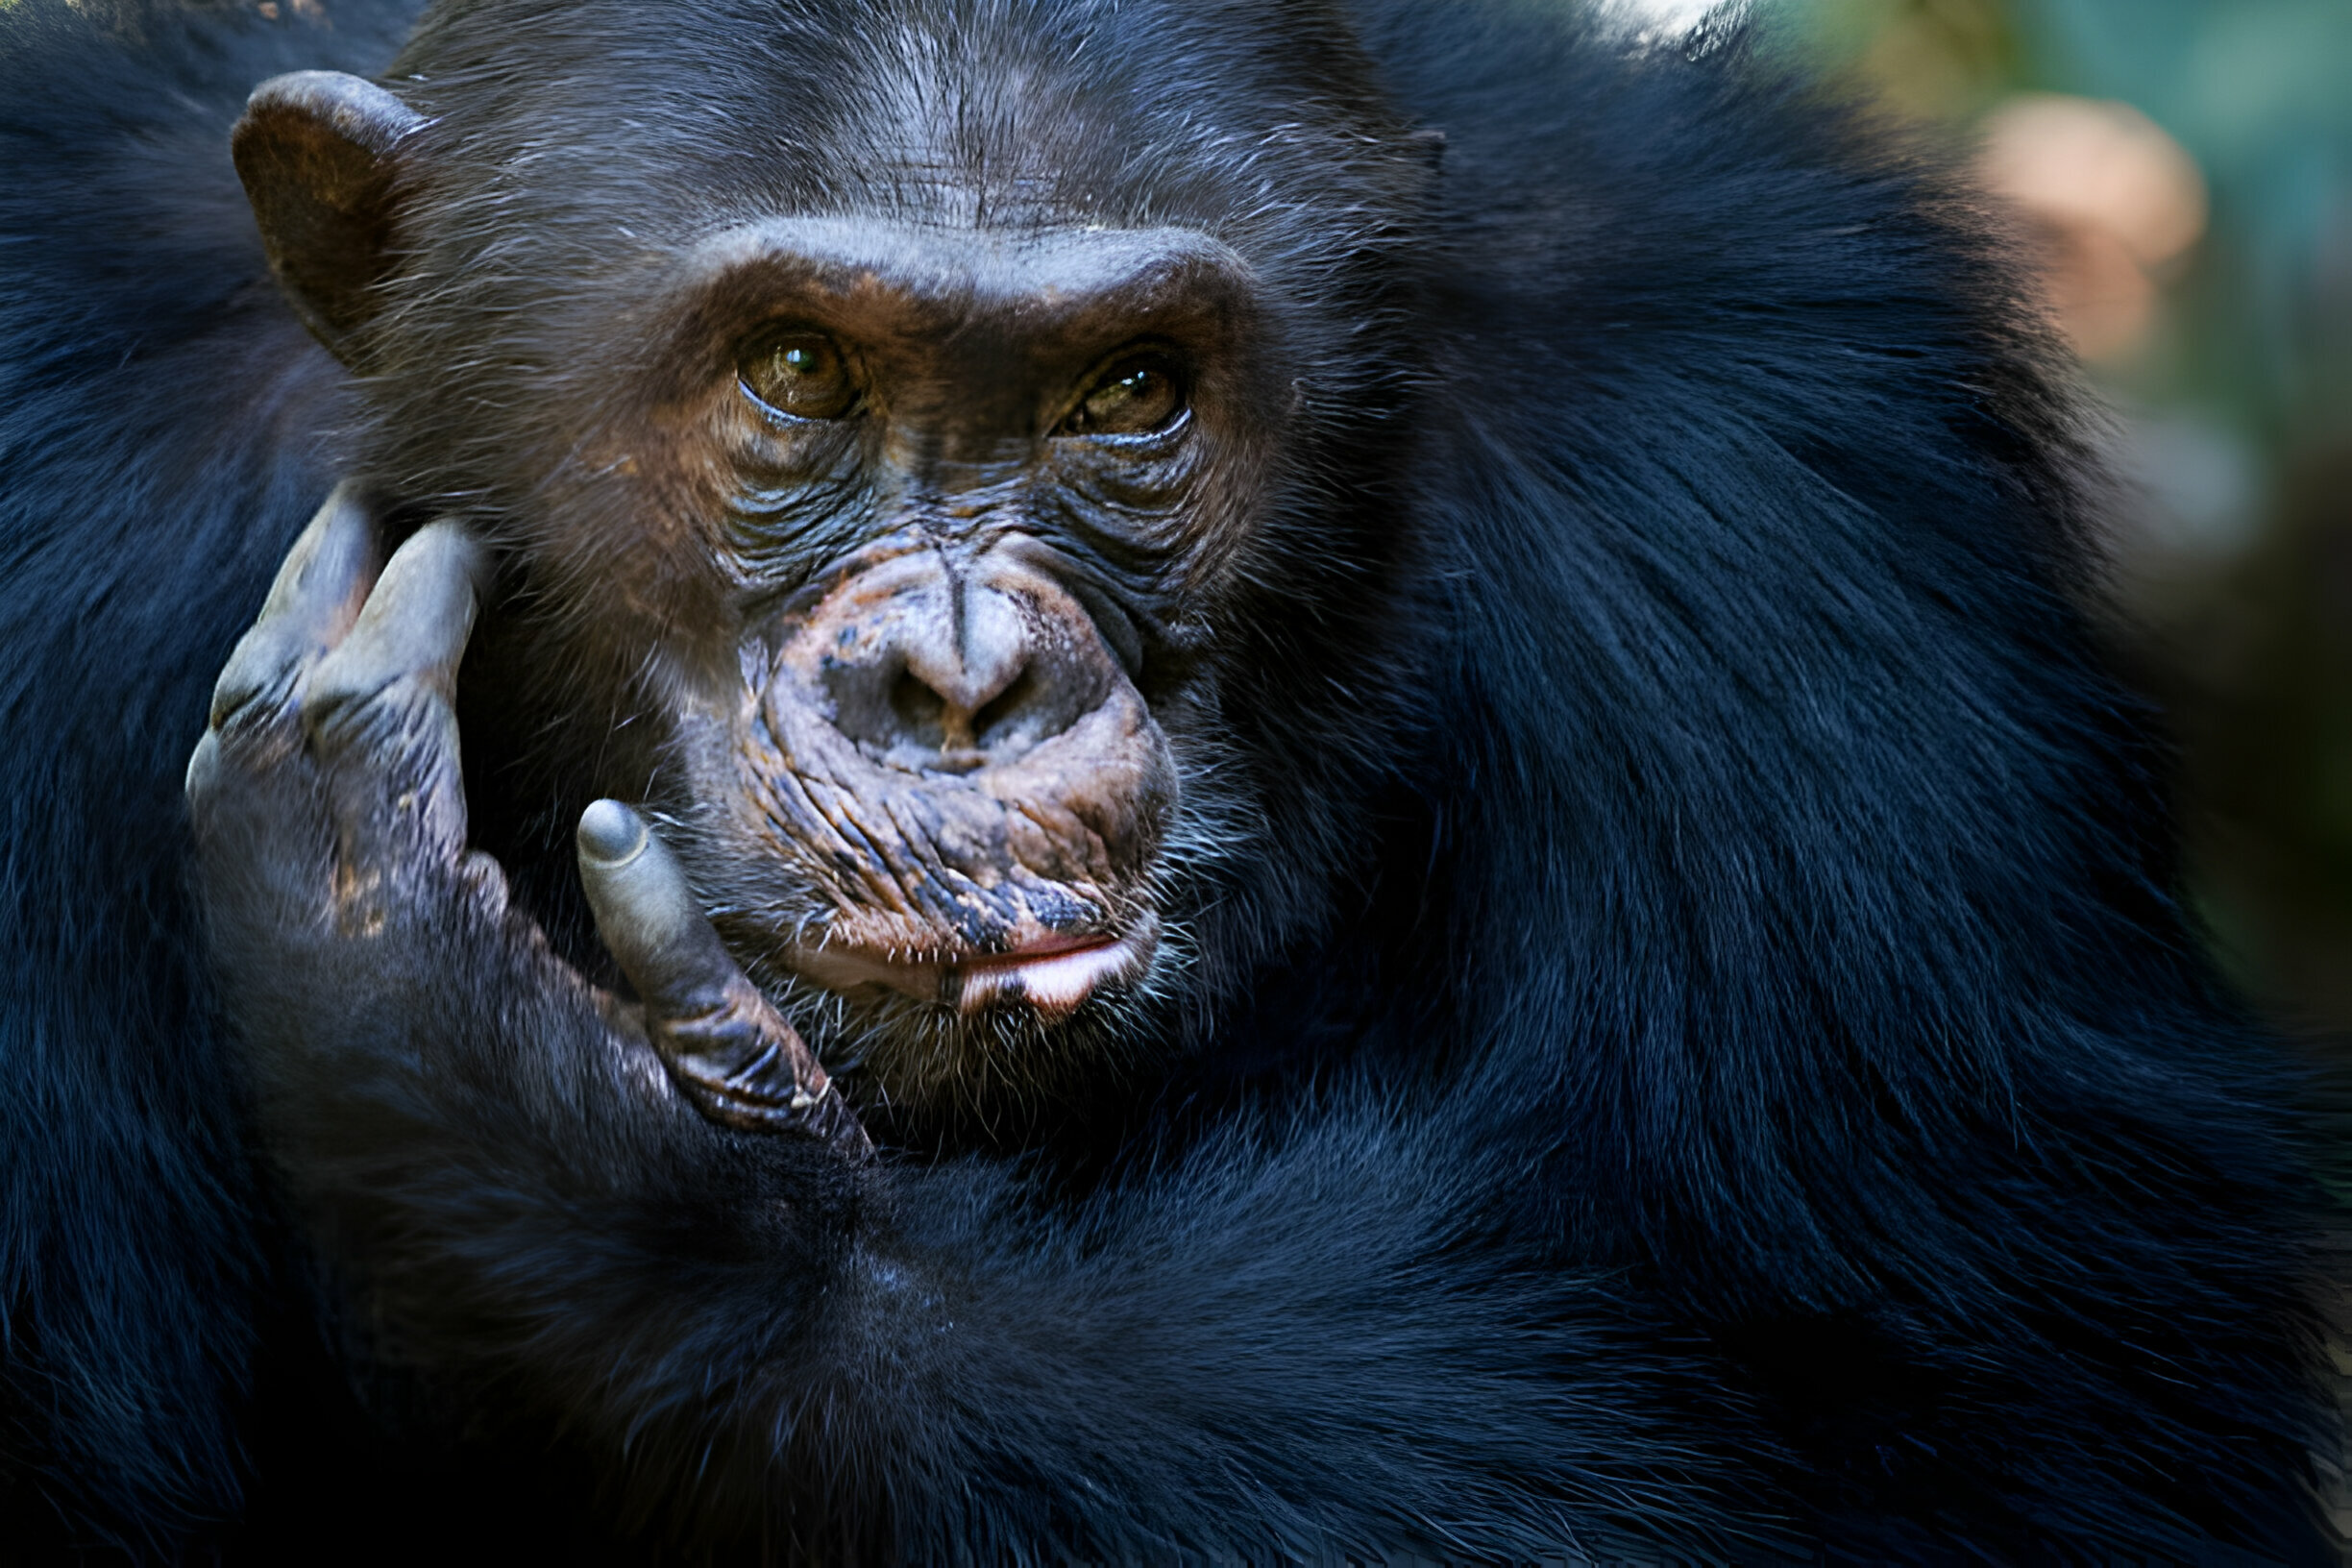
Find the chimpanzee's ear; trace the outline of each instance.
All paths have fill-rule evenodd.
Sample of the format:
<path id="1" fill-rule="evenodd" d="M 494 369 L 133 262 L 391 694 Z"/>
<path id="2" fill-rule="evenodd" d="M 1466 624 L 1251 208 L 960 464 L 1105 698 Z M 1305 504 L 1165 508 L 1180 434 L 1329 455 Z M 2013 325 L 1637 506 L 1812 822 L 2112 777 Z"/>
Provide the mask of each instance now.
<path id="1" fill-rule="evenodd" d="M 305 323 L 337 357 L 351 361 L 354 335 L 376 313 L 379 285 L 388 272 L 399 142 L 425 120 L 389 92 L 359 78 L 337 72 L 303 71 L 271 78 L 254 91 L 232 137 L 235 165 L 251 200 L 273 269 Z"/>

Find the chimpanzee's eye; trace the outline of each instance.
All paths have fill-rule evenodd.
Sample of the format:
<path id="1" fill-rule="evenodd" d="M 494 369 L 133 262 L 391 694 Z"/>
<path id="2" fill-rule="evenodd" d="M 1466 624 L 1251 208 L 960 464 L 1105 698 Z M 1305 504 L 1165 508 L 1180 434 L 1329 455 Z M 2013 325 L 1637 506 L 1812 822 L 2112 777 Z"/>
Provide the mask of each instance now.
<path id="1" fill-rule="evenodd" d="M 1079 435 L 1145 433 L 1167 427 L 1185 407 L 1185 387 L 1177 365 L 1164 354 L 1143 353 L 1118 359 L 1099 377 L 1058 433 Z"/>
<path id="2" fill-rule="evenodd" d="M 857 399 L 857 387 L 836 344 L 822 334 L 798 331 L 763 340 L 738 362 L 742 386 L 754 400 L 779 412 L 805 419 L 832 419 L 846 413 Z"/>

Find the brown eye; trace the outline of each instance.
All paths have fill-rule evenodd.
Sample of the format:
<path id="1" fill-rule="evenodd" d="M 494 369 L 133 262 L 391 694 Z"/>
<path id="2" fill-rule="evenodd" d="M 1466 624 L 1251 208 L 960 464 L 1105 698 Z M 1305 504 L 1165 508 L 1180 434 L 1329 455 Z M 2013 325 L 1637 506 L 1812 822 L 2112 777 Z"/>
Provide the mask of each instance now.
<path id="1" fill-rule="evenodd" d="M 833 419 L 846 412 L 854 402 L 858 391 L 839 350 L 829 338 L 818 333 L 797 332 L 767 340 L 739 361 L 742 387 L 758 402 L 784 414 L 806 419 Z"/>
<path id="2" fill-rule="evenodd" d="M 1063 433 L 1087 435 L 1145 433 L 1165 428 L 1185 407 L 1185 391 L 1178 370 L 1167 356 L 1156 354 L 1136 355 L 1117 361 L 1095 382 L 1064 426 Z"/>

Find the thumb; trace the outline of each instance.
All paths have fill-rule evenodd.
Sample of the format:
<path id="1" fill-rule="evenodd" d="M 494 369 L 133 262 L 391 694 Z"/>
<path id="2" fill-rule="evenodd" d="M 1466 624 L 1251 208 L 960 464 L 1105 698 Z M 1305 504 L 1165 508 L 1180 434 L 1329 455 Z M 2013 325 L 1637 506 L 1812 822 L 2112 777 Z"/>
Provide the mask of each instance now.
<path id="1" fill-rule="evenodd" d="M 860 1155 L 870 1147 L 860 1127 L 806 1043 L 739 970 L 698 905 L 675 857 L 635 811 L 608 798 L 590 805 L 577 827 L 577 851 L 582 883 L 602 939 L 645 1004 L 649 1038 L 674 1079 L 707 1116 L 747 1131 L 795 1131 L 814 1135 Z"/>
<path id="2" fill-rule="evenodd" d="M 577 830 L 580 875 L 602 939 L 651 1014 L 689 1017 L 711 1012 L 739 971 L 696 900 L 676 859 L 636 812 L 617 801 L 602 798 L 586 809 Z"/>

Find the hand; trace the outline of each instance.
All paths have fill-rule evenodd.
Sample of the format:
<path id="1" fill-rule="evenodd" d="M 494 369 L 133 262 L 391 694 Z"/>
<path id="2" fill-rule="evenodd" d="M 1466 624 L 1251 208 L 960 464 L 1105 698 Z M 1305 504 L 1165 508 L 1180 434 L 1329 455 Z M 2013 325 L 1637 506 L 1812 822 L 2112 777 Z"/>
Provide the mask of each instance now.
<path id="1" fill-rule="evenodd" d="M 343 1027 L 335 998 L 380 1007 L 479 974 L 479 964 L 452 965 L 452 943 L 505 944 L 527 957 L 515 983 L 554 993 L 622 1036 L 613 1045 L 649 1044 L 683 1095 L 710 1119 L 740 1130 L 810 1135 L 860 1159 L 870 1151 L 864 1133 L 809 1048 L 728 957 L 670 851 L 628 806 L 600 800 L 582 817 L 579 868 L 601 934 L 640 999 L 628 1004 L 592 989 L 508 906 L 504 874 L 488 856 L 469 852 L 453 687 L 488 569 L 481 546 L 450 522 L 424 527 L 383 565 L 372 511 L 348 485 L 333 494 L 290 551 L 256 625 L 237 646 L 216 688 L 209 727 L 189 766 L 187 791 L 230 1010 L 237 1017 L 260 1012 L 313 1041 Z"/>

